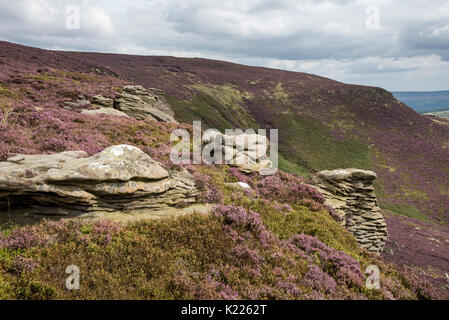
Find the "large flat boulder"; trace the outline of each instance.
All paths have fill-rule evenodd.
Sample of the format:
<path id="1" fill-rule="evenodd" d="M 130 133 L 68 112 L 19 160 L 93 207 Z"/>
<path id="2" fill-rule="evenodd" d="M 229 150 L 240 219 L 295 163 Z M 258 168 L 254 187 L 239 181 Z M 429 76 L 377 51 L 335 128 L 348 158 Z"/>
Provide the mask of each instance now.
<path id="1" fill-rule="evenodd" d="M 197 191 L 193 177 L 187 172 L 176 172 L 171 174 L 149 156 L 136 147 L 124 145 L 110 147 L 91 157 L 83 151 L 72 151 L 49 155 L 18 155 L 0 163 L 0 211 L 14 212 L 15 209 L 27 208 L 29 214 L 38 215 L 51 215 L 78 216 L 98 212 L 148 212 L 188 205 L 196 202 Z"/>

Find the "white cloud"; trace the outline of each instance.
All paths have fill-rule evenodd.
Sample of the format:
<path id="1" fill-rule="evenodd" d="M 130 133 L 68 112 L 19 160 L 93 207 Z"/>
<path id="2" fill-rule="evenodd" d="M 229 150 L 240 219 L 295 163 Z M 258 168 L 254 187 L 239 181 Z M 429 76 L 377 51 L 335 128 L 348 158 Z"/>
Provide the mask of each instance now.
<path id="1" fill-rule="evenodd" d="M 96 48 L 96 46 L 102 46 L 109 41 L 111 37 L 115 35 L 114 25 L 111 19 L 102 7 L 95 5 L 93 1 L 85 1 L 53 0 L 17 0 L 12 3 L 8 1 L 0 1 L 0 35 L 7 40 L 29 42 L 42 45 L 48 48 Z M 66 22 L 67 17 L 66 6 L 74 4 L 79 8 L 80 18 L 80 30 L 71 30 L 67 29 Z"/>

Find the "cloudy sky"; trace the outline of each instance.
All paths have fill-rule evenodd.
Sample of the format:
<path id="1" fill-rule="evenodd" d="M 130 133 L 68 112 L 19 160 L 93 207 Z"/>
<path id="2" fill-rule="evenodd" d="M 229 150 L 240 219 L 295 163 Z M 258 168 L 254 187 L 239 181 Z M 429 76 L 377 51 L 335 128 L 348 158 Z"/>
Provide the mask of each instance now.
<path id="1" fill-rule="evenodd" d="M 152 55 L 166 55 L 190 57 L 203 57 L 231 61 L 240 63 L 313 73 L 345 82 L 379 86 L 392 90 L 449 90 L 449 0 L 234 0 L 134 0 L 130 1 L 104 0 L 0 0 L 0 39 L 13 42 L 49 49 L 92 51 Z"/>

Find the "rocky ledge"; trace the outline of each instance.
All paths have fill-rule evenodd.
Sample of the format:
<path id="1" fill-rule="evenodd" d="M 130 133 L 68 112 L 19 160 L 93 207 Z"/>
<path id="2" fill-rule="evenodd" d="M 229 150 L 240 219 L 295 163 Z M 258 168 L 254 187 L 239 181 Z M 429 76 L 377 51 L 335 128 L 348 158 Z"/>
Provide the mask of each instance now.
<path id="1" fill-rule="evenodd" d="M 174 114 L 170 107 L 165 103 L 161 97 L 141 86 L 125 86 L 121 92 L 116 92 L 115 99 L 113 102 L 113 108 L 123 112 L 132 117 L 139 120 L 150 119 L 161 122 L 177 122 L 174 118 Z"/>
<path id="2" fill-rule="evenodd" d="M 26 215 L 43 215 L 78 216 L 92 214 L 118 212 L 124 213 L 131 212 L 147 212 L 180 206 L 184 207 L 196 202 L 197 191 L 193 177 L 186 171 L 171 174 L 149 156 L 136 147 L 125 145 L 120 145 L 107 148 L 94 156 L 90 156 L 83 151 L 71 151 L 48 155 L 18 155 L 0 163 L 0 211 L 6 211 L 10 213 L 17 209 L 26 208 Z"/>
<path id="3" fill-rule="evenodd" d="M 82 109 L 82 113 L 94 115 L 99 114 L 106 114 L 116 116 L 130 117 L 139 120 L 149 119 L 160 122 L 168 122 L 177 123 L 174 117 L 174 113 L 170 106 L 165 101 L 163 97 L 164 92 L 157 89 L 146 89 L 141 86 L 137 86 L 129 85 L 120 90 L 115 93 L 115 100 L 98 95 L 92 98 L 92 103 L 83 96 L 78 97 L 78 101 L 74 102 L 66 102 L 63 107 L 70 110 L 77 109 Z"/>
<path id="4" fill-rule="evenodd" d="M 318 172 L 313 178 L 313 185 L 323 194 L 326 199 L 326 205 L 334 209 L 340 218 L 344 227 L 354 235 L 359 245 L 369 251 L 381 254 L 388 237 L 386 222 L 378 205 L 377 199 L 374 191 L 373 182 L 377 177 L 375 172 L 356 169 L 338 169 L 338 170 Z"/>

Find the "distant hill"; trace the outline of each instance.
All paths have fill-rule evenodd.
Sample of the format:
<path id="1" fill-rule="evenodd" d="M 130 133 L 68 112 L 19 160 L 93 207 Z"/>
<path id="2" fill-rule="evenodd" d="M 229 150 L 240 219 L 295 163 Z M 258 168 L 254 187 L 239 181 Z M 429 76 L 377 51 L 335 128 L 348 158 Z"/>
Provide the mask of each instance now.
<path id="1" fill-rule="evenodd" d="M 423 113 L 439 111 L 445 111 L 449 110 L 449 90 L 444 91 L 417 92 L 392 92 L 395 98 L 406 104 L 418 112 Z"/>

